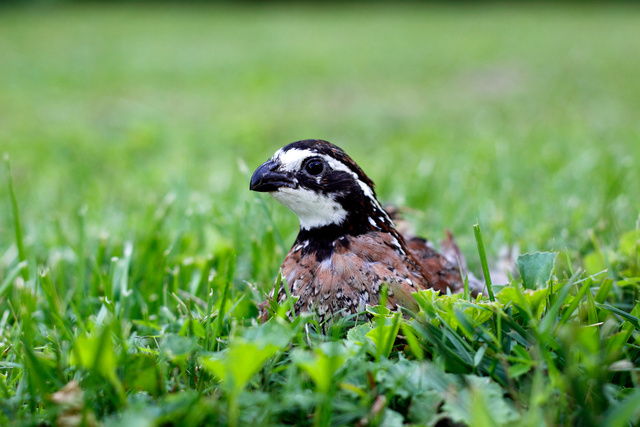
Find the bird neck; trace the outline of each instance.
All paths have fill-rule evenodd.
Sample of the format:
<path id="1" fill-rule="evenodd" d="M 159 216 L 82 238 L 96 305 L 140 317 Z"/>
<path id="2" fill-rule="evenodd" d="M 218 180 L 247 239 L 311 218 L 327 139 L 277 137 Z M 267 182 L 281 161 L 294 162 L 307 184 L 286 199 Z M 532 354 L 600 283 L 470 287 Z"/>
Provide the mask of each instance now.
<path id="1" fill-rule="evenodd" d="M 367 213 L 362 209 L 352 209 L 344 221 L 338 225 L 334 223 L 314 228 L 301 228 L 293 247 L 294 250 L 301 250 L 302 256 L 315 255 L 318 263 L 330 257 L 336 249 L 343 247 L 348 250 L 350 239 L 369 232 L 389 233 L 398 241 L 398 250 L 402 252 L 406 251 L 406 243 L 403 237 L 398 233 L 386 212 L 375 201 L 375 206 L 369 206 Z"/>

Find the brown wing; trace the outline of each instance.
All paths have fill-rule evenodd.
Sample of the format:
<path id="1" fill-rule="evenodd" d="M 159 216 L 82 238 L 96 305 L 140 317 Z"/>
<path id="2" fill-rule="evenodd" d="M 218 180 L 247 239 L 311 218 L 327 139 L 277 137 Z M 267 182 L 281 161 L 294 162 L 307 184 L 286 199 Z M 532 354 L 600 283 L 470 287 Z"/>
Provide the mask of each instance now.
<path id="1" fill-rule="evenodd" d="M 385 209 L 394 223 L 397 230 L 401 232 L 409 250 L 422 269 L 431 288 L 445 292 L 449 288 L 453 293 L 463 290 L 463 281 L 460 275 L 460 267 L 466 272 L 466 262 L 454 240 L 451 232 L 447 230 L 447 238 L 441 245 L 441 252 L 436 251 L 430 243 L 425 239 L 415 236 L 412 225 L 404 219 L 402 213 L 407 208 L 401 208 L 391 205 L 385 205 Z"/>
<path id="2" fill-rule="evenodd" d="M 449 288 L 453 294 L 462 290 L 464 286 L 459 267 L 438 252 L 424 239 L 418 237 L 406 238 L 407 246 L 419 263 L 427 279 L 431 282 L 434 289 L 445 291 Z"/>

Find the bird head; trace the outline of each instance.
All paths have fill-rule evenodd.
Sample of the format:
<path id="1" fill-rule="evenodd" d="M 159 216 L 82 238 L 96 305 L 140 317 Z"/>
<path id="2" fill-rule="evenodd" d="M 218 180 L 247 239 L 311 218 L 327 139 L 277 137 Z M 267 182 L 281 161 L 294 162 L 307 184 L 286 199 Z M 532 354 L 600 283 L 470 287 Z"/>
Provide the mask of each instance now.
<path id="1" fill-rule="evenodd" d="M 250 190 L 268 193 L 298 216 L 302 230 L 310 230 L 319 229 L 327 226 L 343 228 L 352 233 L 359 233 L 374 229 L 381 229 L 382 225 L 391 226 L 391 221 L 376 199 L 373 183 L 356 163 L 340 148 L 326 141 L 318 140 L 304 140 L 289 144 L 277 151 L 269 160 L 258 167 L 251 178 Z"/>

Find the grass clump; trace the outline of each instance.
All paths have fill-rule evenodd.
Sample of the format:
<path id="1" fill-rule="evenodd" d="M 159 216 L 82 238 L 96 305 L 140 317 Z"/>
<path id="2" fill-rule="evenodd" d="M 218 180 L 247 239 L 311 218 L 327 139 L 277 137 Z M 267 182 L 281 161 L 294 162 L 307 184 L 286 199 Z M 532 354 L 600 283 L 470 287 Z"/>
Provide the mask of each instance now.
<path id="1" fill-rule="evenodd" d="M 526 254 L 517 259 L 523 277 L 493 288 L 494 298 L 479 296 L 471 302 L 463 294 L 439 295 L 430 289 L 413 294 L 420 310 L 392 313 L 380 306 L 368 308 L 371 321 L 363 314 L 321 325 L 309 314 L 287 317 L 287 302 L 265 325 L 256 322 L 257 306 L 264 296 L 252 286 L 236 284 L 236 252 L 224 245 L 207 258 L 181 259 L 175 245 L 182 247 L 197 236 L 199 230 L 187 226 L 177 235 L 166 229 L 170 199 L 149 220 L 148 227 L 132 240 L 119 245 L 105 239 L 77 244 L 66 257 L 41 261 L 28 254 L 34 274 L 26 279 L 19 275 L 27 266 L 16 253 L 0 292 L 2 313 L 1 360 L 2 423 L 45 424 L 123 425 L 134 421 L 145 425 L 278 424 L 313 425 L 354 424 L 435 424 L 444 419 L 469 425 L 543 424 L 626 425 L 639 419 L 640 307 L 639 229 L 624 235 L 618 248 L 599 247 L 586 255 L 591 267 L 599 268 L 598 260 L 608 259 L 609 268 L 598 272 L 572 271 L 570 265 L 556 260 L 557 253 Z M 264 247 L 254 248 L 254 264 L 269 258 Z"/>

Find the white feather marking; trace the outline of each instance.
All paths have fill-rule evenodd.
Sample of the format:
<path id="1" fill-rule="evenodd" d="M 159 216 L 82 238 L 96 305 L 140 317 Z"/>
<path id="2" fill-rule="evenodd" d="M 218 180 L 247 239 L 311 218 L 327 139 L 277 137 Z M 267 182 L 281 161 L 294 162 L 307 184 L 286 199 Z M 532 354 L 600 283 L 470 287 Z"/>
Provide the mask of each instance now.
<path id="1" fill-rule="evenodd" d="M 333 269 L 333 261 L 331 257 L 323 260 L 320 265 L 319 269 L 323 269 L 328 271 L 332 271 Z"/>
<path id="2" fill-rule="evenodd" d="M 310 150 L 302 150 L 294 148 L 284 152 L 280 149 L 273 155 L 272 159 L 277 161 L 280 165 L 281 169 L 287 171 L 292 171 L 299 170 L 304 160 L 314 157 L 322 158 L 332 169 L 337 170 L 344 171 L 350 174 L 357 179 L 357 174 L 351 170 L 348 166 L 328 155 L 314 152 Z M 370 188 L 367 193 L 372 194 Z"/>
<path id="3" fill-rule="evenodd" d="M 369 198 L 373 200 L 375 200 L 374 196 L 373 191 L 370 186 L 358 179 L 358 183 L 362 190 L 365 195 Z M 356 173 L 353 174 L 357 177 Z"/>
<path id="4" fill-rule="evenodd" d="M 397 239 L 394 236 L 391 242 L 391 243 L 401 254 L 405 254 L 405 252 L 404 250 Z"/>
<path id="5" fill-rule="evenodd" d="M 328 196 L 319 194 L 313 191 L 300 188 L 293 189 L 285 187 L 281 187 L 278 191 L 270 193 L 277 201 L 287 207 L 297 215 L 302 229 L 308 229 L 317 228 L 332 224 L 340 225 L 347 218 L 347 211 L 337 202 L 332 198 Z"/>
<path id="6" fill-rule="evenodd" d="M 310 241 L 306 240 L 296 246 L 293 250 L 294 250 L 294 252 L 300 251 L 300 250 L 305 248 L 308 246 L 309 242 Z"/>
<path id="7" fill-rule="evenodd" d="M 276 152 L 272 158 L 280 164 L 280 168 L 285 171 L 290 171 L 288 172 L 299 170 L 303 161 L 308 158 L 317 156 L 313 151 L 307 150 L 291 149 L 285 152 L 281 149 Z"/>
<path id="8" fill-rule="evenodd" d="M 364 311 L 369 301 L 369 296 L 367 292 L 365 292 L 358 295 L 357 310 L 360 311 Z"/>

